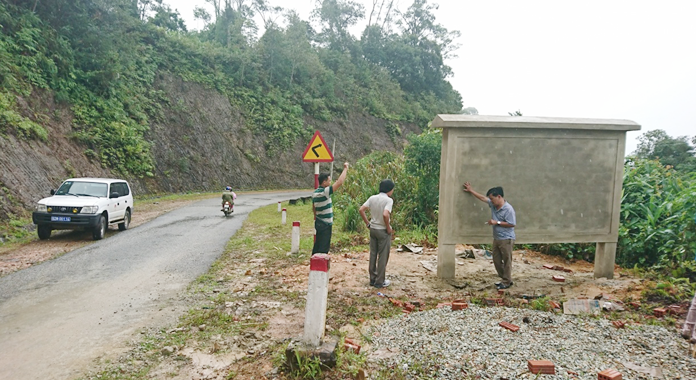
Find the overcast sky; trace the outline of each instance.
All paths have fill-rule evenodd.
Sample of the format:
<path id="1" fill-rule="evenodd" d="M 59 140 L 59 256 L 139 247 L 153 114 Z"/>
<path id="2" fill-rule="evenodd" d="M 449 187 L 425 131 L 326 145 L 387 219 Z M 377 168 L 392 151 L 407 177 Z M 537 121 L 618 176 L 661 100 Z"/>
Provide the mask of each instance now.
<path id="1" fill-rule="evenodd" d="M 642 125 L 641 131 L 628 133 L 626 154 L 635 151 L 638 136 L 649 130 L 664 129 L 671 137 L 696 134 L 696 1 L 687 0 L 675 1 L 557 1 L 429 0 L 440 7 L 435 13 L 438 22 L 448 29 L 460 31 L 458 57 L 447 62 L 455 74 L 449 80 L 457 91 L 461 93 L 465 107 L 476 107 L 481 115 L 503 115 L 519 110 L 526 116 L 541 116 L 628 119 Z M 164 0 L 180 12 L 189 29 L 200 29 L 203 25 L 193 19 L 193 9 L 196 5 L 212 9 L 202 0 Z M 268 0 L 271 4 L 297 10 L 303 19 L 308 19 L 316 0 Z M 397 0 L 399 9 L 406 11 L 412 0 Z M 364 5 L 368 13 L 373 0 L 353 0 Z"/>

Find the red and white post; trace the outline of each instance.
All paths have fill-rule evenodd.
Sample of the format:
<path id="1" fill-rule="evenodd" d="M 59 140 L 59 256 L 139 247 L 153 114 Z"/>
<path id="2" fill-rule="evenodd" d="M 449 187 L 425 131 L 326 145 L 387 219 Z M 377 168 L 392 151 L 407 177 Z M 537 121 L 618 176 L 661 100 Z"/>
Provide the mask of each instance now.
<path id="1" fill-rule="evenodd" d="M 281 212 L 281 202 L 279 201 L 277 205 L 278 209 L 278 212 Z"/>
<path id="2" fill-rule="evenodd" d="M 315 179 L 314 187 L 316 190 L 319 186 L 319 182 L 318 179 L 320 172 L 320 167 L 319 162 L 315 162 L 314 165 L 314 179 Z"/>
<path id="3" fill-rule="evenodd" d="M 293 224 L 292 228 L 291 247 L 291 253 L 299 253 L 300 241 L 300 222 L 298 221 L 294 221 Z"/>
<path id="4" fill-rule="evenodd" d="M 282 226 L 286 224 L 287 215 L 287 211 L 284 207 L 282 210 L 281 219 Z"/>
<path id="5" fill-rule="evenodd" d="M 310 346 L 317 347 L 321 345 L 322 338 L 324 337 L 327 305 L 330 258 L 329 254 L 316 254 L 311 257 L 310 264 L 310 272 L 309 276 L 304 329 L 303 341 Z"/>

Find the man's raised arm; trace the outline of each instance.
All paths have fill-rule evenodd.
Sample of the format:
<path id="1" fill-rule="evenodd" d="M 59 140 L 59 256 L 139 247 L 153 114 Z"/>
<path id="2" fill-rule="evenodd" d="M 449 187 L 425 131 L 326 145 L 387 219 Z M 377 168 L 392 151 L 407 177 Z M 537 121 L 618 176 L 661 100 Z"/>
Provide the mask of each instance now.
<path id="1" fill-rule="evenodd" d="M 470 193 L 475 197 L 483 202 L 488 203 L 488 198 L 485 196 L 475 191 L 471 186 L 469 182 L 465 182 L 463 186 L 463 190 Z"/>

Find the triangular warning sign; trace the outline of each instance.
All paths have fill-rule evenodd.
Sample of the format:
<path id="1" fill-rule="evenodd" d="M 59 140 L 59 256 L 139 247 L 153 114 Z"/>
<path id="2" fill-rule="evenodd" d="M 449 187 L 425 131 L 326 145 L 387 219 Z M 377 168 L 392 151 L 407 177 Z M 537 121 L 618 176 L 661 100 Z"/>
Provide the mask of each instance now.
<path id="1" fill-rule="evenodd" d="M 316 131 L 306 148 L 302 156 L 303 162 L 332 162 L 334 159 L 333 155 L 324 140 L 319 131 Z"/>

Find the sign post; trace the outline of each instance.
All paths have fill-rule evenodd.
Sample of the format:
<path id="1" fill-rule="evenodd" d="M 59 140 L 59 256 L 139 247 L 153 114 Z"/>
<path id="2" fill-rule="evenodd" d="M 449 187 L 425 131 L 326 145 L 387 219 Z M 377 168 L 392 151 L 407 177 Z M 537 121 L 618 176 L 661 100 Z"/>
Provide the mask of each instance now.
<path id="1" fill-rule="evenodd" d="M 313 135 L 302 156 L 303 162 L 314 162 L 314 176 L 315 182 L 314 187 L 315 189 L 319 187 L 318 179 L 319 173 L 319 162 L 333 162 L 334 158 L 332 153 L 319 131 L 315 131 L 314 135 Z"/>

